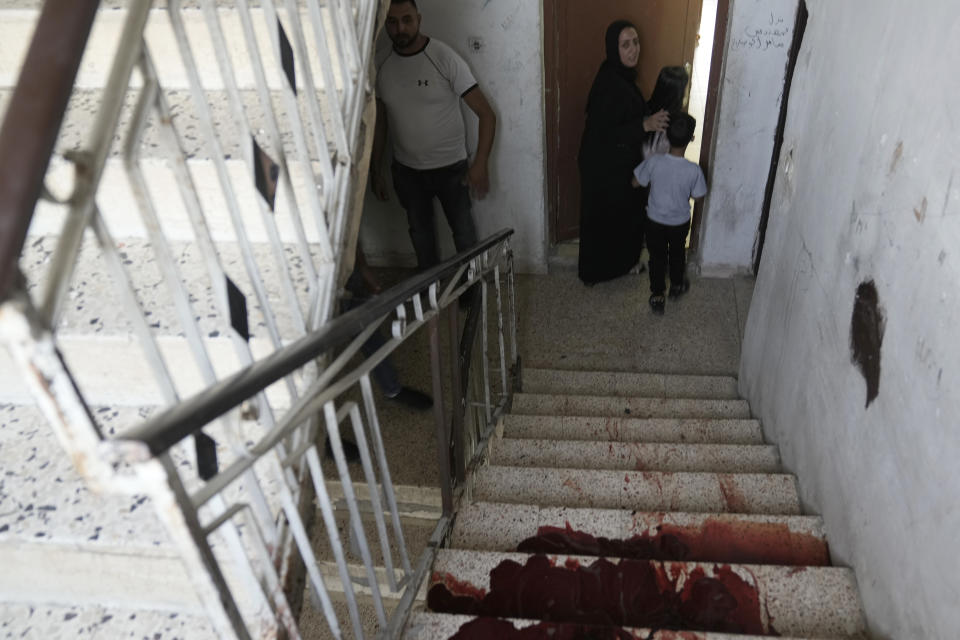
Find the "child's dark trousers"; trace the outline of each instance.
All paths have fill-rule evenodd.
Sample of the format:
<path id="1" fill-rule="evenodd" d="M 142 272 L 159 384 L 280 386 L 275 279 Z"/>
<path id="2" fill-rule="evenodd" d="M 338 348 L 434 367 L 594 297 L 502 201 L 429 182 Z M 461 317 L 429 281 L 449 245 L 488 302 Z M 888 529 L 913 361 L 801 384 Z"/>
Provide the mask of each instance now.
<path id="1" fill-rule="evenodd" d="M 671 285 L 675 287 L 682 287 L 685 276 L 685 244 L 690 225 L 689 221 L 681 225 L 674 226 L 664 225 L 648 219 L 646 230 L 646 239 L 649 255 L 649 264 L 650 290 L 652 294 L 664 294 L 666 290 L 665 277 L 668 266 Z"/>

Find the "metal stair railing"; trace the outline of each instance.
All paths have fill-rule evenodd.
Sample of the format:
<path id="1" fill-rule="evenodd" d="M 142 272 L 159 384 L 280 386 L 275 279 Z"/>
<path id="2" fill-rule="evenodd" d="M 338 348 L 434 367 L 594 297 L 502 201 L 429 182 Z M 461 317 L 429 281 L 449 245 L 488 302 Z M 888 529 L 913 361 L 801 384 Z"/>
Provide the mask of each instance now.
<path id="1" fill-rule="evenodd" d="M 333 637 L 343 637 L 344 629 L 334 610 L 329 589 L 319 569 L 295 491 L 305 484 L 312 488 L 334 555 L 354 637 L 363 638 L 354 584 L 363 585 L 372 597 L 382 637 L 397 637 L 435 555 L 449 531 L 457 488 L 462 489 L 467 467 L 478 464 L 498 420 L 508 407 L 519 366 L 516 344 L 516 304 L 509 230 L 503 231 L 425 273 L 403 282 L 262 360 L 221 381 L 205 391 L 116 436 L 104 439 L 57 349 L 55 336 L 35 322 L 36 314 L 23 293 L 4 302 L 2 330 L 11 350 L 32 379 L 35 393 L 79 469 L 93 477 L 103 490 L 148 495 L 176 545 L 198 593 L 220 637 L 275 637 L 281 627 L 291 637 L 300 637 L 296 618 L 284 588 L 283 568 L 294 555 L 302 560 L 317 607 L 323 611 Z M 369 372 L 417 330 L 429 331 L 443 514 L 415 567 L 407 555 Z M 289 375 L 335 353 L 326 367 L 275 425 L 248 445 L 240 414 L 245 401 Z M 356 575 L 347 562 L 319 452 L 324 436 L 329 439 L 348 511 L 350 532 L 363 560 L 362 575 Z M 186 465 L 184 444 L 220 418 L 224 424 L 213 432 L 229 446 L 215 448 L 213 467 L 206 470 Z M 381 587 L 364 529 L 355 489 L 364 483 L 372 505 L 388 585 Z M 443 310 L 449 315 L 451 361 L 455 380 L 449 385 L 454 406 L 444 407 L 444 367 L 439 338 Z M 348 422 L 360 452 L 364 482 L 352 480 L 341 438 L 341 424 Z M 361 345 L 388 319 L 392 336 L 377 352 L 355 365 Z M 459 297 L 473 297 L 461 342 L 458 318 Z M 480 368 L 482 393 L 469 393 L 471 385 L 455 379 Z M 380 589 L 397 594 L 401 603 L 388 619 Z M 488 353 L 489 339 L 469 336 L 486 333 L 490 320 L 498 326 L 495 351 Z M 295 554 L 284 553 L 280 526 L 288 526 Z M 489 361 L 500 362 L 500 374 L 491 379 Z M 471 347 L 472 357 L 464 361 L 462 345 L 479 341 Z M 391 535 L 400 555 L 395 563 L 390 550 Z M 281 517 L 274 517 L 270 502 L 278 502 Z M 491 288 L 496 299 L 495 309 L 488 309 Z M 359 387 L 361 402 L 349 397 Z M 457 452 L 451 471 L 450 450 Z M 323 424 L 312 418 L 322 413 Z"/>
<path id="2" fill-rule="evenodd" d="M 45 3 L 0 135 L 0 334 L 36 400 L 81 475 L 94 490 L 149 494 L 219 635 L 226 638 L 298 636 L 296 576 L 306 571 L 314 604 L 322 610 L 334 637 L 362 636 L 356 589 L 364 584 L 373 599 L 382 636 L 396 637 L 449 526 L 457 494 L 509 401 L 518 367 L 511 231 L 502 232 L 332 321 L 339 282 L 352 257 L 358 219 L 350 212 L 358 189 L 363 189 L 373 102 L 368 74 L 374 34 L 386 5 L 368 0 L 285 0 L 279 9 L 272 0 L 235 3 L 245 46 L 227 49 L 222 10 L 203 0 L 198 11 L 169 0 L 165 9 L 152 9 L 149 0 L 132 1 L 123 12 L 122 33 L 94 121 L 82 149 L 57 149 L 57 132 L 70 111 L 70 96 L 99 2 L 95 0 Z M 443 515 L 418 563 L 407 557 L 369 372 L 402 343 L 424 326 L 429 334 Z M 59 338 L 79 265 L 92 257 L 105 263 L 113 295 L 160 392 L 161 405 L 143 409 L 152 419 L 107 436 L 84 389 L 91 382 L 67 366 L 69 346 Z M 160 345 L 161 330 L 137 289 L 138 266 L 124 256 L 101 189 L 112 158 L 121 160 L 150 251 L 171 302 L 173 336 L 183 340 L 206 389 L 184 402 L 177 369 Z M 198 183 L 186 127 L 172 108 L 146 34 L 147 25 L 157 21 L 169 23 L 186 73 L 206 156 L 213 167 L 220 205 L 212 206 Z M 401 604 L 388 620 L 339 433 L 348 420 L 359 448 L 388 585 Z M 310 545 L 307 509 L 315 498 L 333 553 L 350 620 L 339 620 Z M 351 536 L 364 560 L 358 576 L 347 562 L 316 444 L 329 437 L 349 516 Z M 207 104 L 209 78 L 199 73 L 196 33 L 186 19 L 202 23 L 213 52 L 236 140 L 226 141 Z M 41 275 L 27 276 L 20 262 L 35 213 L 45 208 L 60 214 L 56 245 Z M 164 213 L 173 199 L 185 212 L 203 280 L 184 274 Z M 177 193 L 157 193 L 142 152 L 149 135 L 156 139 Z M 240 370 L 226 377 L 217 372 L 209 338 L 217 334 L 229 340 Z M 356 364 L 358 348 L 390 316 L 391 338 L 375 354 Z M 445 376 L 440 337 L 442 312 L 448 314 L 453 378 Z M 213 320 L 200 321 L 196 287 L 213 292 Z M 250 232 L 251 208 L 270 254 L 268 269 Z M 473 300 L 461 335 L 456 300 L 465 295 Z M 55 164 L 73 167 L 73 183 L 59 189 Z M 269 344 L 269 355 L 256 361 L 253 341 Z M 252 69 L 252 85 L 238 82 L 240 64 Z M 312 64 L 318 60 L 322 87 L 315 86 Z M 226 145 L 240 149 L 239 159 L 227 160 Z M 223 257 L 229 250 L 239 252 L 238 267 Z M 395 563 L 390 550 L 391 534 L 401 552 Z M 230 230 L 216 226 L 225 208 Z M 444 390 L 452 390 L 453 406 L 443 404 Z M 123 388 L 123 370 L 110 383 Z"/>

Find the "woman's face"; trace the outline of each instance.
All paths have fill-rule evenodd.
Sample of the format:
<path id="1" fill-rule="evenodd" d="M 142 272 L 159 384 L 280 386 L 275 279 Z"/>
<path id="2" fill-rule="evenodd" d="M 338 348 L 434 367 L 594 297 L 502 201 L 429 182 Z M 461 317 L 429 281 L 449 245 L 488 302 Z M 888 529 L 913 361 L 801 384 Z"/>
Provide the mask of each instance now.
<path id="1" fill-rule="evenodd" d="M 622 30 L 618 38 L 620 61 L 625 67 L 632 68 L 637 66 L 639 55 L 639 40 L 637 32 L 633 27 L 627 27 Z"/>

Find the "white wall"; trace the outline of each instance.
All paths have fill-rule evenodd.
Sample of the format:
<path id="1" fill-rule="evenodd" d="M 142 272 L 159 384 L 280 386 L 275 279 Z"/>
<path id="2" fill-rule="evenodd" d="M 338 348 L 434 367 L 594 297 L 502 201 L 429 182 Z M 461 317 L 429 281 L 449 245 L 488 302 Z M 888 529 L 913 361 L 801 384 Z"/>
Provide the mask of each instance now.
<path id="1" fill-rule="evenodd" d="M 813 511 L 823 513 L 835 561 L 854 566 L 871 628 L 880 638 L 956 638 L 960 622 L 960 345 L 956 332 L 960 316 L 960 160 L 957 106 L 960 101 L 960 5 L 954 0 L 928 0 L 920 5 L 906 0 L 808 0 L 810 17 L 790 96 L 786 136 L 778 172 L 765 249 L 748 321 L 741 371 L 741 386 L 772 441 L 779 443 L 786 466 L 800 475 L 802 495 Z M 858 283 L 874 279 L 886 318 L 878 398 L 866 408 L 865 381 L 850 360 L 851 313 Z"/>
<path id="2" fill-rule="evenodd" d="M 474 214 L 480 236 L 484 237 L 504 227 L 516 229 L 513 244 L 518 269 L 529 272 L 546 272 L 545 157 L 544 138 L 541 3 L 530 0 L 418 0 L 423 19 L 422 31 L 447 43 L 465 58 L 497 114 L 497 131 L 491 162 L 491 192 L 485 199 L 474 203 Z M 416 264 L 407 229 L 405 214 L 392 194 L 389 203 L 379 203 L 368 191 L 360 238 L 370 261 L 375 264 Z M 441 215 L 437 222 L 444 257 L 452 255 L 454 251 L 449 229 Z M 471 146 L 475 145 L 476 119 L 465 107 Z M 478 52 L 468 51 L 468 38 L 479 37 L 483 45 Z"/>
<path id="3" fill-rule="evenodd" d="M 769 172 L 789 50 L 792 40 L 798 0 L 731 0 L 724 64 L 710 173 L 708 177 L 709 191 L 705 204 L 700 247 L 701 274 L 721 276 L 751 272 L 753 263 L 754 249 Z"/>

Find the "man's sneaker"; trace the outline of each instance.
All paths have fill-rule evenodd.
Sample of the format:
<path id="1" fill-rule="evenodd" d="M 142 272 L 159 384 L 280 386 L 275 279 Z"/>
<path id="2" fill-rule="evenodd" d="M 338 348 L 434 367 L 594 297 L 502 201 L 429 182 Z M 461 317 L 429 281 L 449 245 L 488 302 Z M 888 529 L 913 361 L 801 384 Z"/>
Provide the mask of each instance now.
<path id="1" fill-rule="evenodd" d="M 400 390 L 395 396 L 388 396 L 388 399 L 418 411 L 426 411 L 433 407 L 433 401 L 430 396 L 420 391 L 404 386 Z"/>
<path id="2" fill-rule="evenodd" d="M 350 441 L 341 439 L 341 442 L 346 460 L 349 463 L 356 463 L 361 460 L 359 450 L 356 444 Z M 325 442 L 325 457 L 332 460 L 334 456 L 332 448 L 329 438 Z"/>

